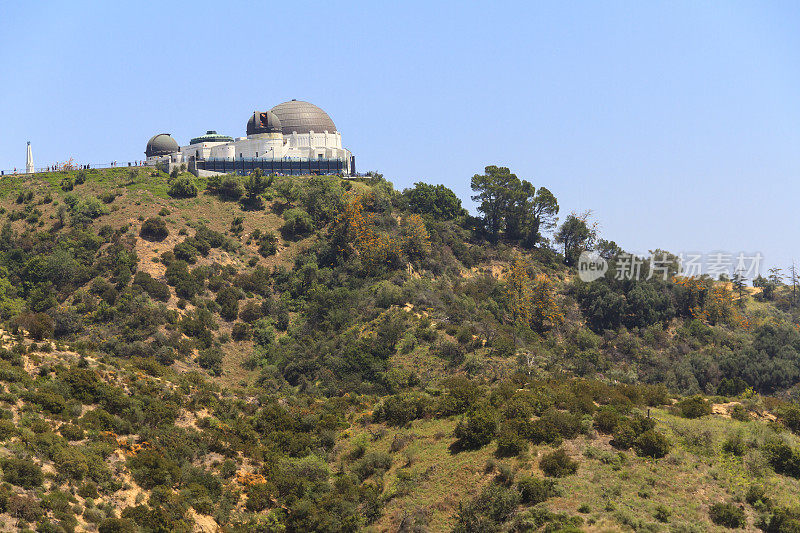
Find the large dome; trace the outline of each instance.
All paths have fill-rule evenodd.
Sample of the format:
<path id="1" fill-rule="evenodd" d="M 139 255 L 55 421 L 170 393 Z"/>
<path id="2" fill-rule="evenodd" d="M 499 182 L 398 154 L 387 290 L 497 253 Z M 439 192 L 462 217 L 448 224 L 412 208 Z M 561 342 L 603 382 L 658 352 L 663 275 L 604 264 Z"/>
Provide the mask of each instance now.
<path id="1" fill-rule="evenodd" d="M 168 133 L 162 133 L 154 136 L 148 141 L 145 153 L 146 157 L 162 156 L 177 152 L 179 151 L 179 147 L 176 141 Z"/>
<path id="2" fill-rule="evenodd" d="M 332 133 L 337 131 L 335 125 L 327 113 L 318 107 L 305 101 L 293 100 L 279 104 L 270 110 L 277 116 L 281 124 L 283 135 L 289 135 L 296 131 L 299 134 L 304 134 L 313 131 L 317 133 L 327 132 Z"/>
<path id="3" fill-rule="evenodd" d="M 248 121 L 246 131 L 247 135 L 266 133 L 282 133 L 282 124 L 279 118 L 271 111 L 261 112 L 255 111 Z"/>

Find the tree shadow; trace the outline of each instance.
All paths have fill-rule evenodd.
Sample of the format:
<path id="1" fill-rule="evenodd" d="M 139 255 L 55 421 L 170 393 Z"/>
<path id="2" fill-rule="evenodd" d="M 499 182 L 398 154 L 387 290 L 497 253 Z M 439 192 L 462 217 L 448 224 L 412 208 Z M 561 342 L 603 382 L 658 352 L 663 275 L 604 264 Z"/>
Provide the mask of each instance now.
<path id="1" fill-rule="evenodd" d="M 246 196 L 240 200 L 240 204 L 243 211 L 259 211 L 265 209 L 265 204 L 262 198 L 260 197 L 251 198 Z"/>
<path id="2" fill-rule="evenodd" d="M 451 443 L 448 449 L 451 455 L 456 455 L 462 452 L 473 451 L 480 448 L 478 447 L 472 446 L 465 442 L 461 438 Z"/>

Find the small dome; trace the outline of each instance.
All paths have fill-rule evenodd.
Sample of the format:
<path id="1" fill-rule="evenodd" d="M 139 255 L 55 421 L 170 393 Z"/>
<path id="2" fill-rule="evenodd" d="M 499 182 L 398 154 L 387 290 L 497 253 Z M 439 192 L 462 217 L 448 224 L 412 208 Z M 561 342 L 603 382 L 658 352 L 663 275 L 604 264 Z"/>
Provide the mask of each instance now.
<path id="1" fill-rule="evenodd" d="M 281 133 L 282 129 L 282 124 L 280 120 L 273 112 L 269 111 L 262 112 L 258 111 L 255 111 L 248 121 L 246 131 L 247 135 L 266 133 Z"/>
<path id="2" fill-rule="evenodd" d="M 146 157 L 162 156 L 177 152 L 179 151 L 179 147 L 176 141 L 168 133 L 162 133 L 154 136 L 148 141 L 145 153 Z"/>
<path id="3" fill-rule="evenodd" d="M 282 129 L 283 135 L 289 135 L 296 131 L 299 134 L 304 134 L 313 131 L 317 133 L 327 132 L 332 133 L 337 131 L 335 125 L 327 113 L 318 107 L 308 102 L 292 100 L 275 106 L 271 111 L 279 118 Z"/>
<path id="4" fill-rule="evenodd" d="M 190 144 L 192 145 L 202 143 L 216 143 L 233 142 L 233 139 L 231 137 L 219 134 L 213 130 L 207 130 L 206 134 L 195 138 L 191 139 Z"/>

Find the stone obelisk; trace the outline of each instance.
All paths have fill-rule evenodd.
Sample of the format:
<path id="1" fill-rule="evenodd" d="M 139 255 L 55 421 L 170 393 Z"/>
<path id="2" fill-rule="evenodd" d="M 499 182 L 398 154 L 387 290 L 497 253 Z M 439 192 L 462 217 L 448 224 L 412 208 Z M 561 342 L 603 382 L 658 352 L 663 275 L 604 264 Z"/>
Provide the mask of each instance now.
<path id="1" fill-rule="evenodd" d="M 31 143 L 29 140 L 27 143 L 26 166 L 26 173 L 30 174 L 34 173 L 34 165 L 32 153 Z"/>

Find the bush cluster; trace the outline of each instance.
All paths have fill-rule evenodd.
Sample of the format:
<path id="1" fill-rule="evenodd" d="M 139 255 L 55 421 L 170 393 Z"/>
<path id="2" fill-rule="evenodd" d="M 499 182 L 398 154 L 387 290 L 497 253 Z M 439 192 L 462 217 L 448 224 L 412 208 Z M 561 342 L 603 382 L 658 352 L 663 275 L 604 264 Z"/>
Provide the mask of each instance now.
<path id="1" fill-rule="evenodd" d="M 169 232 L 165 222 L 161 217 L 151 217 L 144 221 L 140 230 L 140 236 L 144 239 L 157 242 L 163 241 L 169 234 Z"/>

